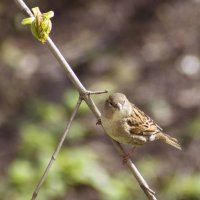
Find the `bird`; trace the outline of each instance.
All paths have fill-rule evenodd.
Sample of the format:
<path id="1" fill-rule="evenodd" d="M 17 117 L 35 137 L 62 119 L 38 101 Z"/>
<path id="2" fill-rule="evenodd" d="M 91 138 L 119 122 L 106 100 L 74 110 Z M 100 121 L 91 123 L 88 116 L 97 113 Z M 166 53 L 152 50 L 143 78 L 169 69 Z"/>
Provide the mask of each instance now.
<path id="1" fill-rule="evenodd" d="M 102 125 L 106 132 L 111 138 L 120 143 L 124 144 L 128 144 L 136 147 L 144 145 L 144 144 L 158 140 L 162 141 L 176 148 L 177 149 L 182 150 L 181 146 L 178 140 L 163 132 L 163 129 L 158 125 L 147 115 L 142 111 L 134 104 L 130 102 L 124 94 L 120 93 L 113 93 L 106 99 L 102 107 L 102 112 L 100 120 Z"/>

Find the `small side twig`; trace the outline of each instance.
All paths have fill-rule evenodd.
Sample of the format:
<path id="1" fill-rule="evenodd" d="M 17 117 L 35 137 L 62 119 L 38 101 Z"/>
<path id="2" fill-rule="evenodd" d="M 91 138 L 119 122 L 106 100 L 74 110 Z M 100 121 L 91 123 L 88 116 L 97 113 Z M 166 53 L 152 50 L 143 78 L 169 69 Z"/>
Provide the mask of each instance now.
<path id="1" fill-rule="evenodd" d="M 44 181 L 52 165 L 56 159 L 57 156 L 67 135 L 71 126 L 72 123 L 74 119 L 81 104 L 82 100 L 79 96 L 79 98 L 78 101 L 71 116 L 69 120 L 66 128 L 56 148 L 46 168 L 43 175 L 42 176 L 38 184 L 33 193 L 32 200 L 35 200 L 40 189 L 40 188 Z"/>
<path id="2" fill-rule="evenodd" d="M 108 91 L 106 90 L 102 91 L 87 91 L 88 95 L 101 94 L 108 93 Z"/>
<path id="3" fill-rule="evenodd" d="M 94 102 L 91 98 L 90 94 L 92 94 L 92 92 L 86 90 L 86 89 L 75 74 L 72 69 L 63 56 L 59 50 L 50 38 L 49 36 L 46 42 L 46 43 L 52 53 L 56 58 L 61 65 L 65 70 L 67 76 L 73 84 L 79 93 L 82 99 L 86 102 L 88 106 L 96 117 L 98 121 L 99 120 L 101 116 L 101 114 Z M 138 182 L 140 186 L 148 198 L 150 200 L 157 200 L 154 194 L 155 194 L 149 187 L 145 180 L 144 179 L 130 159 L 127 159 L 127 165 Z M 22 10 L 26 12 L 29 16 L 33 16 L 30 10 L 23 1 L 24 0 L 15 0 L 15 1 Z M 120 155 L 126 155 L 126 153 L 121 145 L 117 142 L 113 140 L 112 141 L 113 143 L 115 148 L 116 148 Z M 43 174 L 43 177 L 41 178 L 42 182 L 43 182 L 45 178 Z M 40 184 L 39 189 L 41 185 L 40 182 L 38 185 Z M 50 162 L 53 162 L 53 158 L 52 161 Z"/>

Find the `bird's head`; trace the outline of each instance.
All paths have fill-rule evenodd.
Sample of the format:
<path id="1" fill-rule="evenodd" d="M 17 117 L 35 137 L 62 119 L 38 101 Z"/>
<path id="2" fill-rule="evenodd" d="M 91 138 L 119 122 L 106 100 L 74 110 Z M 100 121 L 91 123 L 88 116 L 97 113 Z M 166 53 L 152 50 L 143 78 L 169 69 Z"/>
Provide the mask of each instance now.
<path id="1" fill-rule="evenodd" d="M 120 93 L 112 93 L 105 102 L 104 104 L 103 113 L 104 115 L 111 116 L 116 118 L 120 118 L 128 116 L 131 113 L 132 109 L 131 103 L 129 101 L 124 94 Z"/>

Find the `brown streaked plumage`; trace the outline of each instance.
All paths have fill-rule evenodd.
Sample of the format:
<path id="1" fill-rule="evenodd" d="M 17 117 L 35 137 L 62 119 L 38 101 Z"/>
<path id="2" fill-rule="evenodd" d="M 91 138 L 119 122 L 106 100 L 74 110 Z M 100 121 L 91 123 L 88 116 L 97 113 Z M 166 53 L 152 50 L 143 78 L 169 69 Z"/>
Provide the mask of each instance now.
<path id="1" fill-rule="evenodd" d="M 180 150 L 182 149 L 177 139 L 170 136 L 164 133 L 163 132 L 162 128 L 157 125 L 152 119 L 133 104 L 131 104 L 124 94 L 120 93 L 113 93 L 109 97 L 105 102 L 102 110 L 102 114 L 101 121 L 104 128 L 109 136 L 115 140 L 121 143 L 134 145 L 135 146 L 139 146 L 151 141 L 160 140 Z"/>

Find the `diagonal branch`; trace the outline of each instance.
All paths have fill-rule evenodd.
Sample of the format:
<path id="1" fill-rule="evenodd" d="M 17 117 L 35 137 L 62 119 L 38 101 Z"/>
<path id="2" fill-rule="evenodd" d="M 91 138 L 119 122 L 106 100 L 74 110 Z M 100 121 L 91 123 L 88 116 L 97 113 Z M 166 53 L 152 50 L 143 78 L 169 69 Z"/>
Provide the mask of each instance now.
<path id="1" fill-rule="evenodd" d="M 86 90 L 86 89 L 75 74 L 72 69 L 51 39 L 49 38 L 48 38 L 46 43 L 52 53 L 56 58 L 61 65 L 65 70 L 67 76 L 73 84 L 74 86 L 78 91 L 83 100 L 85 100 L 85 101 L 97 119 L 98 120 L 100 119 L 101 115 L 101 114 L 94 102 L 89 95 L 93 94 Z M 139 172 L 136 167 L 130 159 L 127 159 L 126 165 L 127 163 L 127 165 L 138 182 L 141 188 L 144 192 L 148 198 L 150 200 L 157 200 L 154 194 L 155 194 L 149 187 L 145 180 Z M 30 10 L 23 1 L 24 0 L 14 0 L 23 11 L 30 16 L 32 16 L 32 14 Z M 112 141 L 113 143 L 115 148 L 116 148 L 120 155 L 126 155 L 126 153 L 121 145 L 117 142 L 113 140 Z"/>
<path id="2" fill-rule="evenodd" d="M 155 196 L 155 192 L 151 189 L 149 187 L 145 180 L 136 167 L 132 162 L 130 159 L 127 159 L 126 163 L 132 173 L 138 182 L 140 186 L 143 190 L 147 197 L 151 200 L 157 200 Z M 113 144 L 118 152 L 119 152 L 119 154 L 123 156 L 127 154 L 126 153 L 122 147 L 118 142 L 113 142 Z"/>
<path id="3" fill-rule="evenodd" d="M 52 165 L 56 159 L 57 156 L 67 135 L 71 126 L 72 123 L 76 115 L 82 101 L 83 100 L 79 97 L 78 101 L 74 109 L 73 113 L 72 113 L 67 125 L 67 126 L 62 136 L 60 141 L 57 146 L 51 158 L 51 159 L 48 164 L 35 190 L 34 191 L 32 198 L 32 200 L 36 199 L 36 198 L 41 186 L 43 183 Z"/>

